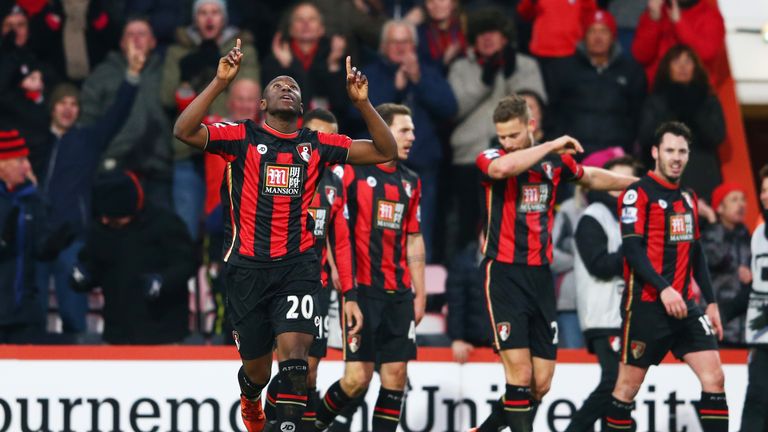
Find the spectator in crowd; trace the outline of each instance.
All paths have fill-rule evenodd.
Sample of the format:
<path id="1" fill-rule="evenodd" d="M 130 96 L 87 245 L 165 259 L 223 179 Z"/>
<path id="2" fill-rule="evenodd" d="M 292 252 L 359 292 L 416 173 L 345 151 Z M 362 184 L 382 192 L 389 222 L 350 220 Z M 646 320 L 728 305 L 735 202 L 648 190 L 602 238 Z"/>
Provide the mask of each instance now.
<path id="1" fill-rule="evenodd" d="M 457 240 L 460 248 L 472 239 L 473 230 L 480 225 L 480 209 L 484 208 L 480 176 L 475 164 L 477 154 L 490 147 L 497 134 L 493 122 L 489 121 L 498 103 L 503 97 L 523 89 L 535 92 L 545 101 L 546 95 L 542 78 L 536 61 L 528 56 L 516 52 L 513 46 L 513 24 L 498 8 L 480 8 L 468 16 L 468 40 L 471 45 L 465 58 L 458 59 L 451 66 L 448 76 L 448 80 L 458 103 L 457 124 L 449 139 L 452 150 L 451 172 L 453 201 L 458 203 L 458 226 L 467 231 Z"/>
<path id="2" fill-rule="evenodd" d="M 104 295 L 104 341 L 111 344 L 157 344 L 180 343 L 188 332 L 188 304 L 187 281 L 194 273 L 193 245 L 183 223 L 173 212 L 145 202 L 142 188 L 136 176 L 130 172 L 114 171 L 97 179 L 94 188 L 93 204 L 96 220 L 88 230 L 86 242 L 79 256 L 79 261 L 72 270 L 72 284 L 77 289 L 85 292 L 100 285 Z"/>
<path id="3" fill-rule="evenodd" d="M 287 75 L 293 77 L 301 88 L 305 111 L 317 108 L 322 108 L 345 114 L 350 105 L 346 92 L 346 74 L 342 63 L 345 57 L 346 41 L 342 36 L 337 35 L 327 36 L 324 25 L 324 19 L 315 3 L 304 1 L 291 8 L 288 20 L 287 35 L 277 31 L 272 40 L 272 51 L 263 62 L 262 85 L 266 85 L 273 78 L 280 75 Z"/>
<path id="4" fill-rule="evenodd" d="M 555 215 L 552 233 L 553 259 L 550 267 L 554 275 L 555 285 L 557 296 L 557 330 L 558 348 L 580 348 L 584 346 L 584 339 L 580 329 L 576 306 L 576 284 L 574 272 L 574 237 L 577 223 L 586 206 L 585 193 L 581 187 L 577 187 L 574 195 L 561 203 L 558 211 Z"/>
<path id="5" fill-rule="evenodd" d="M 426 12 L 426 19 L 418 28 L 418 37 L 421 42 L 418 46 L 418 56 L 423 61 L 430 61 L 442 68 L 445 75 L 453 61 L 465 54 L 467 47 L 466 37 L 460 14 L 458 0 L 426 0 L 423 5 Z"/>
<path id="6" fill-rule="evenodd" d="M 42 294 L 35 283 L 34 266 L 37 255 L 36 246 L 42 206 L 35 186 L 30 180 L 31 168 L 26 156 L 28 152 L 24 138 L 20 136 L 17 130 L 0 130 L 0 231 L 0 302 L 0 344 L 34 343 L 41 334 L 44 315 L 39 305 L 38 297 Z"/>
<path id="7" fill-rule="evenodd" d="M 2 25 L 0 29 L 0 69 L 0 89 L 6 88 L 8 82 L 15 73 L 17 65 L 29 62 L 38 64 L 46 77 L 53 85 L 56 78 L 49 65 L 44 64 L 35 52 L 30 42 L 31 36 L 29 19 L 23 8 L 17 5 L 12 1 L 5 1 L 0 8 L 0 16 L 2 16 Z"/>
<path id="8" fill-rule="evenodd" d="M 621 48 L 616 42 L 616 26 L 614 18 L 607 11 L 597 10 L 584 21 L 585 37 L 574 55 L 563 61 L 552 72 L 549 103 L 554 109 L 554 121 L 557 131 L 555 135 L 568 133 L 584 144 L 585 155 L 612 147 L 620 147 L 630 154 L 636 137 L 637 119 L 646 91 L 645 79 L 641 68 L 633 60 L 620 55 Z"/>
<path id="9" fill-rule="evenodd" d="M 651 84 L 657 76 L 656 72 L 665 54 L 673 45 L 684 44 L 690 46 L 700 58 L 709 75 L 710 81 L 716 88 L 725 78 L 715 67 L 714 62 L 723 51 L 725 46 L 725 29 L 723 19 L 716 5 L 708 0 L 648 0 L 648 8 L 640 17 L 632 47 L 632 52 L 635 58 L 645 69 L 648 80 Z"/>
<path id="10" fill-rule="evenodd" d="M 741 290 L 748 290 L 752 280 L 750 268 L 750 234 L 744 223 L 746 208 L 746 200 L 744 191 L 738 184 L 724 183 L 716 187 L 712 195 L 712 207 L 717 213 L 717 222 L 709 225 L 702 231 L 702 243 L 712 279 L 716 302 L 724 305 L 735 300 Z M 721 345 L 736 347 L 744 345 L 745 317 L 739 317 L 723 325 L 724 335 Z"/>
<path id="11" fill-rule="evenodd" d="M 112 48 L 117 44 L 119 37 L 119 27 L 116 20 L 108 13 L 107 6 L 109 2 L 102 0 L 79 1 L 65 0 L 53 0 L 46 2 L 18 2 L 24 6 L 30 19 L 30 45 L 39 57 L 51 66 L 59 77 L 75 82 L 80 83 L 89 75 L 95 66 L 102 62 Z M 39 9 L 27 5 L 34 3 L 43 6 Z"/>
<path id="12" fill-rule="evenodd" d="M 147 17 L 159 46 L 167 46 L 174 42 L 176 29 L 183 23 L 183 17 L 178 13 L 179 3 L 177 0 L 131 0 L 125 2 L 124 11 L 125 16 L 142 16 Z"/>
<path id="13" fill-rule="evenodd" d="M 524 98 L 530 110 L 531 118 L 535 120 L 536 126 L 533 135 L 535 142 L 543 142 L 546 136 L 545 129 L 546 126 L 544 122 L 548 120 L 546 115 L 547 107 L 542 96 L 534 90 L 523 89 L 516 92 L 518 95 Z"/>
<path id="14" fill-rule="evenodd" d="M 443 157 L 443 146 L 439 137 L 440 127 L 456 114 L 457 102 L 450 87 L 438 68 L 431 64 L 420 61 L 416 54 L 417 36 L 415 27 L 407 21 L 390 21 L 383 27 L 379 59 L 362 69 L 369 80 L 378 84 L 369 88 L 369 98 L 374 106 L 384 103 L 404 104 L 412 110 L 415 129 L 415 141 L 405 164 L 418 173 L 422 183 L 421 212 L 422 230 L 427 253 L 427 260 L 431 259 L 437 202 L 438 180 L 438 170 Z M 353 115 L 359 115 L 355 109 Z"/>
<path id="15" fill-rule="evenodd" d="M 177 33 L 177 42 L 168 48 L 163 67 L 161 92 L 163 105 L 175 113 L 181 112 L 208 83 L 211 76 L 215 73 L 220 57 L 236 44 L 236 39 L 241 39 L 244 60 L 240 67 L 239 77 L 259 80 L 258 56 L 252 44 L 253 38 L 251 34 L 228 24 L 228 14 L 225 2 L 221 0 L 195 0 L 193 4 L 193 24 L 186 28 L 179 29 Z M 202 152 L 185 145 L 174 138 L 173 199 L 174 207 L 185 223 L 193 239 L 197 239 L 204 206 L 205 192 L 204 164 Z M 223 117 L 227 114 L 225 103 L 228 98 L 224 97 L 216 100 L 213 104 L 210 113 Z"/>
<path id="16" fill-rule="evenodd" d="M 38 62 L 31 57 L 15 65 L 15 70 L 9 81 L 7 89 L 0 89 L 0 127 L 16 127 L 25 138 L 30 152 L 29 159 L 32 165 L 32 170 L 35 176 L 43 175 L 44 170 L 50 151 L 48 144 L 48 132 L 47 128 L 50 120 L 48 110 L 48 105 L 44 95 L 46 88 L 45 78 Z"/>
<path id="17" fill-rule="evenodd" d="M 144 53 L 133 42 L 129 42 L 127 53 L 128 65 L 123 75 L 124 79 L 111 106 L 92 124 L 84 127 L 76 125 L 80 113 L 79 92 L 72 84 L 59 84 L 51 96 L 50 155 L 44 174 L 39 177 L 49 223 L 56 226 L 66 224 L 71 228 L 75 237 L 74 242 L 60 253 L 56 259 L 48 263 L 41 263 L 37 270 L 37 283 L 46 293 L 53 282 L 64 333 L 78 334 L 86 332 L 87 297 L 81 293 L 74 292 L 68 281 L 82 244 L 91 218 L 91 195 L 92 185 L 102 154 L 112 139 L 121 129 L 123 120 L 130 114 L 138 89 L 141 71 L 146 60 Z M 41 299 L 47 310 L 49 297 L 45 296 Z"/>
<path id="18" fill-rule="evenodd" d="M 683 45 L 677 45 L 669 50 L 659 64 L 653 91 L 644 104 L 640 118 L 639 139 L 643 154 L 649 154 L 655 129 L 664 122 L 675 120 L 685 123 L 693 133 L 689 163 L 697 169 L 686 170 L 682 179 L 682 185 L 694 189 L 700 197 L 709 197 L 716 186 L 722 182 L 719 157 L 717 151 L 724 139 L 726 131 L 725 120 L 721 106 L 709 83 L 706 71 L 693 49 Z"/>
<path id="19" fill-rule="evenodd" d="M 160 206 L 168 207 L 171 200 L 171 145 L 170 136 L 164 132 L 172 128 L 159 100 L 162 74 L 162 60 L 155 50 L 156 42 L 149 24 L 144 18 L 129 18 L 124 26 L 120 44 L 121 52 L 111 52 L 84 82 L 80 96 L 81 122 L 86 125 L 95 123 L 112 105 L 125 78 L 128 67 L 129 46 L 131 41 L 145 58 L 145 65 L 142 70 L 136 99 L 129 115 L 122 120 L 122 127 L 102 155 L 101 170 L 130 169 L 139 175 L 144 185 L 147 200 Z"/>
<path id="20" fill-rule="evenodd" d="M 550 78 L 550 71 L 558 67 L 558 60 L 575 54 L 577 44 L 582 40 L 584 33 L 583 22 L 595 13 L 597 7 L 596 0 L 521 0 L 517 6 L 517 14 L 524 20 L 533 22 L 531 38 L 529 48 L 531 54 L 536 56 L 543 71 L 548 87 Z"/>
<path id="21" fill-rule="evenodd" d="M 632 58 L 632 43 L 640 17 L 645 10 L 647 6 L 645 2 L 636 0 L 607 0 L 607 9 L 616 19 L 618 31 L 618 41 L 622 48 L 622 54 Z"/>
<path id="22" fill-rule="evenodd" d="M 471 242 L 458 252 L 451 262 L 448 268 L 448 274 L 446 282 L 447 314 L 447 333 L 452 342 L 451 346 L 454 360 L 460 363 L 465 363 L 470 353 L 477 347 L 491 347 L 493 339 L 493 329 L 489 326 L 490 321 L 484 287 L 485 281 L 485 274 L 480 263 L 483 259 L 482 248 L 484 241 L 484 237 L 481 232 L 476 242 Z"/>
<path id="23" fill-rule="evenodd" d="M 624 288 L 622 244 L 617 211 L 619 191 L 587 191 L 588 205 L 579 219 L 575 232 L 574 270 L 578 316 L 588 351 L 596 355 L 601 368 L 600 382 L 571 420 L 566 432 L 580 432 L 593 430 L 594 422 L 600 418 L 613 390 L 618 373 L 621 327 L 620 304 Z M 621 156 L 607 161 L 602 167 L 617 173 L 630 176 L 637 176 L 642 174 L 640 165 L 631 156 Z"/>

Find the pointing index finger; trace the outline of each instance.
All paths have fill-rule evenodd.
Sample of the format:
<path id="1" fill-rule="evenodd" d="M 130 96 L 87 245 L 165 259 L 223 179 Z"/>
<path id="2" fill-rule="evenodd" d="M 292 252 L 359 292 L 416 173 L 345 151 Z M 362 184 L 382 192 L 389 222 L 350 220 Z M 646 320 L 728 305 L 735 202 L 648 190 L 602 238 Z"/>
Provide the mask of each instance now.
<path id="1" fill-rule="evenodd" d="M 242 50 L 241 49 L 241 39 L 237 37 L 235 49 L 238 51 Z"/>
<path id="2" fill-rule="evenodd" d="M 347 75 L 350 75 L 352 73 L 351 56 L 347 56 L 346 59 L 346 71 Z"/>

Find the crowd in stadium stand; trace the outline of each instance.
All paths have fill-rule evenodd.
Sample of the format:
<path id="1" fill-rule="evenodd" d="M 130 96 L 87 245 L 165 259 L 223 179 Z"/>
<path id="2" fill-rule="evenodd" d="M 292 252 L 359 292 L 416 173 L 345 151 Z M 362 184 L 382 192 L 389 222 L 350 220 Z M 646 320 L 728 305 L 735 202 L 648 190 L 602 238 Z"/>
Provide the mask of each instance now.
<path id="1" fill-rule="evenodd" d="M 586 147 L 579 161 L 600 167 L 612 158 L 630 154 L 651 168 L 650 145 L 656 125 L 668 120 L 684 121 L 694 132 L 690 165 L 682 184 L 699 195 L 708 257 L 719 300 L 730 300 L 749 283 L 749 233 L 744 223 L 745 201 L 741 185 L 722 184 L 717 150 L 725 138 L 725 119 L 713 87 L 724 79 L 712 62 L 725 48 L 724 23 L 718 9 L 706 0 L 598 0 L 317 0 L 303 2 L 230 0 L 1 0 L 0 65 L 0 342 L 104 341 L 110 343 L 175 343 L 185 341 L 193 328 L 202 341 L 222 332 L 220 273 L 223 226 L 220 191 L 225 161 L 182 144 L 171 135 L 174 119 L 214 77 L 218 59 L 241 39 L 243 58 L 238 78 L 214 105 L 206 121 L 259 120 L 260 89 L 276 75 L 290 75 L 301 85 L 304 109 L 327 108 L 338 117 L 340 133 L 358 137 L 367 132 L 358 112 L 352 108 L 345 90 L 344 58 L 349 54 L 369 78 L 372 105 L 393 102 L 409 106 L 413 114 L 416 140 L 406 163 L 422 180 L 422 225 L 429 263 L 448 267 L 445 293 L 430 299 L 429 310 L 447 314 L 447 335 L 431 342 L 453 344 L 459 360 L 473 347 L 491 343 L 479 264 L 484 200 L 475 157 L 497 140 L 491 114 L 500 99 L 515 92 L 527 97 L 537 124 L 536 141 L 569 133 Z M 591 195 L 566 184 L 557 197 L 562 200 L 555 226 L 555 256 L 552 268 L 558 283 L 561 347 L 583 347 L 575 297 L 578 288 L 572 274 L 576 223 Z M 100 286 L 103 297 L 104 336 L 94 336 L 87 319 L 93 309 L 88 292 Z M 743 317 L 728 325 L 727 344 L 743 344 Z M 213 300 L 214 319 L 190 319 L 190 307 L 199 314 Z M 208 286 L 208 298 L 189 294 L 187 280 L 194 278 L 193 287 Z M 60 318 L 56 327 L 47 322 L 50 309 Z"/>

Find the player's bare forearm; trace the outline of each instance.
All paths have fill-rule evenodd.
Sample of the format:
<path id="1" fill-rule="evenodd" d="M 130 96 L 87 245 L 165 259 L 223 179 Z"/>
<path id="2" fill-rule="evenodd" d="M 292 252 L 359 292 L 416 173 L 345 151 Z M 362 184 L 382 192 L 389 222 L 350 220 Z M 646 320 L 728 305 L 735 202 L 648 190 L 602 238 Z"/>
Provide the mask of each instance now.
<path id="1" fill-rule="evenodd" d="M 492 161 L 488 168 L 488 173 L 490 177 L 497 180 L 516 176 L 523 172 L 525 172 L 551 152 L 551 148 L 549 143 L 543 143 L 529 148 L 508 153 Z"/>
<path id="2" fill-rule="evenodd" d="M 186 144 L 198 148 L 203 149 L 207 143 L 207 131 L 201 124 L 203 119 L 208 112 L 211 105 L 218 95 L 226 89 L 228 82 L 215 77 L 212 82 L 195 98 L 179 116 L 175 123 L 173 132 L 175 137 Z"/>
<path id="3" fill-rule="evenodd" d="M 425 247 L 422 235 L 418 232 L 417 234 L 408 234 L 406 247 L 407 249 L 407 263 L 411 276 L 413 289 L 416 296 L 421 297 L 426 295 L 425 280 Z"/>
<path id="4" fill-rule="evenodd" d="M 390 129 L 372 105 L 369 100 L 355 103 L 356 108 L 360 111 L 373 140 L 354 140 L 350 149 L 347 162 L 354 164 L 372 164 L 388 162 L 394 159 L 397 155 L 397 145 Z"/>
<path id="5" fill-rule="evenodd" d="M 637 177 L 618 174 L 601 168 L 593 167 L 584 167 L 584 174 L 579 182 L 583 186 L 593 190 L 624 190 L 639 179 Z"/>

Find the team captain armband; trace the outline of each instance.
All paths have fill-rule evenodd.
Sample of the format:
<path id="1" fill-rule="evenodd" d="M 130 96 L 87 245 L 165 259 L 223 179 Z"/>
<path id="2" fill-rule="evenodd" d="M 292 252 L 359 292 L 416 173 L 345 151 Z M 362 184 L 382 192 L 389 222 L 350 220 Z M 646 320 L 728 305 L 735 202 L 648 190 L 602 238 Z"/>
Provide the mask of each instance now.
<path id="1" fill-rule="evenodd" d="M 495 148 L 485 150 L 478 155 L 476 159 L 476 164 L 481 171 L 484 175 L 488 176 L 488 170 L 490 165 L 492 161 L 506 154 L 503 149 Z"/>

